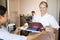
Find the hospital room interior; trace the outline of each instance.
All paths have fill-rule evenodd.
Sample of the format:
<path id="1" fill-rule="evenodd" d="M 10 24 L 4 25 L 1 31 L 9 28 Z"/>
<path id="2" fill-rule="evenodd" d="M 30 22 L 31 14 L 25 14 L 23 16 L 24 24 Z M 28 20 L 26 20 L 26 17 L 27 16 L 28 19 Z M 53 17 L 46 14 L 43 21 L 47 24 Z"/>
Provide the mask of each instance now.
<path id="1" fill-rule="evenodd" d="M 60 15 L 60 5 L 59 4 L 60 4 L 60 0 L 0 0 L 0 5 L 1 5 L 7 8 L 6 9 L 7 9 L 8 17 L 7 18 L 8 18 L 8 21 L 7 20 L 6 27 L 8 30 L 7 31 L 12 34 L 14 34 L 20 36 L 21 38 L 20 40 L 60 40 L 59 38 L 60 36 L 59 37 L 60 33 L 59 32 L 60 32 L 60 16 L 59 15 Z M 52 15 L 55 19 L 58 24 L 59 27 L 58 30 L 53 28 L 51 30 L 54 29 L 54 33 L 51 34 L 46 34 L 46 33 L 50 33 L 48 32 L 49 31 L 49 29 L 47 29 L 48 27 L 45 28 L 43 27 L 44 25 L 43 25 L 44 23 L 42 24 L 43 23 L 35 22 L 36 21 L 34 18 L 34 17 L 38 17 L 39 16 L 40 17 L 39 15 L 42 15 L 40 14 L 41 12 L 40 12 L 40 8 L 39 8 L 40 6 L 39 5 L 43 1 L 43 2 L 47 2 L 48 5 L 47 12 L 49 15 Z M 37 27 L 36 26 L 39 26 L 39 28 Z M 36 19 L 39 20 L 39 18 Z M 51 36 L 53 34 L 53 37 Z M 36 16 L 37 14 L 38 16 Z M 49 19 L 47 19 L 49 21 Z M 40 35 L 41 33 L 42 35 Z M 50 20 L 53 21 L 53 20 Z M 49 17 L 49 18 L 51 18 Z M 35 21 L 33 22 L 33 21 Z M 37 30 L 39 30 L 37 31 Z M 49 35 L 51 35 L 49 36 Z M 42 5 L 42 4 L 41 4 Z M 44 16 L 43 16 L 44 17 Z M 34 20 L 33 19 L 34 19 Z M 45 20 L 45 19 L 44 19 Z M 54 24 L 55 24 L 55 23 Z M 34 25 L 35 25 L 35 26 Z M 34 26 L 34 27 L 33 27 Z M 34 27 L 35 27 L 35 28 Z M 48 30 L 48 31 L 47 30 Z M 45 34 L 44 34 L 45 33 Z M 46 35 L 45 34 L 46 34 Z M 51 37 L 50 36 L 51 36 Z"/>

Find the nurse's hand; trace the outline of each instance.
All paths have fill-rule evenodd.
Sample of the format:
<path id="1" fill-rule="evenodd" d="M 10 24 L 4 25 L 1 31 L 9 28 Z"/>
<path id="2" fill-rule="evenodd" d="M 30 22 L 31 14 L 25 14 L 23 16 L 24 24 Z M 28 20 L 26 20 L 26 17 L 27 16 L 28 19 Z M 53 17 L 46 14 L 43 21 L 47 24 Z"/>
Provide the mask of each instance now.
<path id="1" fill-rule="evenodd" d="M 45 30 L 48 32 L 53 33 L 54 33 L 55 29 L 53 27 L 49 26 L 48 27 L 47 26 Z"/>

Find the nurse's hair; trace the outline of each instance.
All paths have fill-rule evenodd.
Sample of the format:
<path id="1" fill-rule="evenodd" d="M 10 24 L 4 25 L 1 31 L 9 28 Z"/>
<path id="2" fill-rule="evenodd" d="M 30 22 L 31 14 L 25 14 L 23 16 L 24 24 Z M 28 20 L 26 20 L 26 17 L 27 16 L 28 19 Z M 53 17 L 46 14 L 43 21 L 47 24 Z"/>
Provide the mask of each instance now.
<path id="1" fill-rule="evenodd" d="M 47 2 L 43 1 L 39 4 L 39 8 L 41 4 L 45 4 L 48 9 L 48 5 Z"/>

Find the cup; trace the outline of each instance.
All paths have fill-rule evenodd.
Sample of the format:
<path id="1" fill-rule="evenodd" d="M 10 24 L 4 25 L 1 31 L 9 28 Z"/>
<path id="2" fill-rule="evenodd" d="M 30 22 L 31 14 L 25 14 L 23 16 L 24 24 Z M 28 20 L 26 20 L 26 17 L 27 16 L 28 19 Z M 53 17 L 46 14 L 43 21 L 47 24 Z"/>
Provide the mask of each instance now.
<path id="1" fill-rule="evenodd" d="M 8 32 L 15 31 L 16 27 L 16 25 L 14 24 L 8 24 L 7 26 L 7 30 L 10 31 Z"/>
<path id="2" fill-rule="evenodd" d="M 24 26 L 24 28 L 28 28 L 28 23 L 25 23 Z"/>

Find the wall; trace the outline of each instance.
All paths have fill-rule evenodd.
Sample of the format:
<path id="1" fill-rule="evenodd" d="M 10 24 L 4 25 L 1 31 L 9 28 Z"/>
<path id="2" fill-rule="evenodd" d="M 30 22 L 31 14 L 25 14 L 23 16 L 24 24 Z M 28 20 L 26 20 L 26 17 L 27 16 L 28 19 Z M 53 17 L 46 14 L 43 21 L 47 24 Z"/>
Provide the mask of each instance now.
<path id="1" fill-rule="evenodd" d="M 20 0 L 20 6 L 21 10 L 20 8 L 20 14 L 26 14 L 24 15 L 31 14 L 31 10 L 32 12 L 33 10 L 37 13 L 39 13 L 39 4 L 41 0 L 36 0 L 38 1 L 34 0 Z"/>
<path id="2" fill-rule="evenodd" d="M 2 5 L 6 7 L 6 0 L 0 0 L 0 5 Z"/>
<path id="3" fill-rule="evenodd" d="M 20 9 L 20 3 L 19 5 L 20 0 L 7 0 L 8 8 L 8 17 L 10 21 L 10 23 L 15 23 L 17 27 L 20 26 L 20 13 L 19 15 L 20 11 L 19 13 Z"/>
<path id="4" fill-rule="evenodd" d="M 48 9 L 48 13 L 54 16 L 55 17 L 58 22 L 59 20 L 59 15 L 58 10 L 59 12 L 58 7 L 58 0 L 48 0 L 48 7 L 49 5 Z"/>

